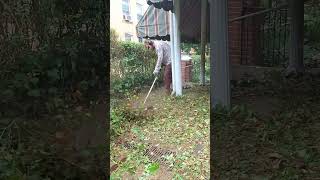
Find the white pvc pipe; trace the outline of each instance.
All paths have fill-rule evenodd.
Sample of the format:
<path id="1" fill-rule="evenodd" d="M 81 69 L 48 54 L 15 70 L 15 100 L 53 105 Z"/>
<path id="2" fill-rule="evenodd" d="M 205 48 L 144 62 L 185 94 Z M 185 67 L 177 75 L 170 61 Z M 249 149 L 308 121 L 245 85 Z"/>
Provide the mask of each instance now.
<path id="1" fill-rule="evenodd" d="M 172 88 L 174 94 L 176 90 L 175 77 L 176 77 L 175 74 L 175 54 L 174 33 L 174 18 L 173 13 L 170 13 L 170 39 L 171 53 L 170 57 L 171 57 L 172 75 Z"/>
<path id="2" fill-rule="evenodd" d="M 180 38 L 180 0 L 174 0 L 174 34 L 175 52 L 175 76 L 176 92 L 176 96 L 181 96 L 182 94 L 182 88 L 181 65 L 181 57 Z"/>

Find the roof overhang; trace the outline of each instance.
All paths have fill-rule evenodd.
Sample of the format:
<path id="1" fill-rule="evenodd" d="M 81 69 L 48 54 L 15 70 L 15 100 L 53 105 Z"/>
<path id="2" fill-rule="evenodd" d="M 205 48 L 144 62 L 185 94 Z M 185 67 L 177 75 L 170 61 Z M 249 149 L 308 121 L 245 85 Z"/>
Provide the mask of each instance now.
<path id="1" fill-rule="evenodd" d="M 172 8 L 170 2 L 172 5 L 172 0 L 148 0 L 149 7 L 144 15 L 137 25 L 137 31 L 138 37 L 162 40 L 170 40 L 170 12 Z M 181 2 L 180 30 L 181 32 L 181 42 L 191 42 L 196 43 L 200 42 L 201 36 L 201 0 L 185 0 Z M 207 15 L 207 24 L 210 23 L 209 19 L 210 9 L 208 6 Z M 209 26 L 207 26 L 207 37 L 207 42 L 209 42 Z"/>

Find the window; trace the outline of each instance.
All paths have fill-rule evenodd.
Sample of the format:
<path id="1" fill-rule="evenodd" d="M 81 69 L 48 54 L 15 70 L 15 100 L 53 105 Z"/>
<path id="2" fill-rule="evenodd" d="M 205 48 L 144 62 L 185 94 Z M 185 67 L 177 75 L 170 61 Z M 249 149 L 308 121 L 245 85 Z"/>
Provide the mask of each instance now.
<path id="1" fill-rule="evenodd" d="M 143 41 L 144 40 L 140 37 L 138 37 L 138 40 L 141 44 Z"/>
<path id="2" fill-rule="evenodd" d="M 137 8 L 137 21 L 138 21 L 142 18 L 143 14 L 143 8 L 142 4 L 138 3 L 136 4 Z"/>
<path id="3" fill-rule="evenodd" d="M 129 0 L 122 0 L 122 12 L 124 16 L 130 16 L 130 5 Z"/>
<path id="4" fill-rule="evenodd" d="M 128 33 L 125 33 L 125 41 L 131 41 L 132 39 L 132 35 Z"/>

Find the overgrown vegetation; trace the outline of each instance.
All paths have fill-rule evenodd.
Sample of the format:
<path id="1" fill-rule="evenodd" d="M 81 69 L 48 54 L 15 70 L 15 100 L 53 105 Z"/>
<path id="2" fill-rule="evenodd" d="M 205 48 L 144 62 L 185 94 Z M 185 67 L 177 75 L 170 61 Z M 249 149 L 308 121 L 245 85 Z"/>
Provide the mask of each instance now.
<path id="1" fill-rule="evenodd" d="M 201 82 L 200 81 L 200 69 L 201 55 L 195 54 L 197 55 L 193 55 L 191 56 L 192 58 L 192 64 L 193 62 L 192 71 L 192 82 L 197 83 Z M 206 81 L 206 82 L 210 81 L 210 66 L 209 61 L 210 63 L 209 57 L 206 57 L 205 75 Z"/>
<path id="2" fill-rule="evenodd" d="M 52 109 L 50 105 L 59 107 L 58 102 L 71 99 L 74 92 L 79 98 L 94 94 L 93 91 L 104 88 L 106 83 L 106 65 L 104 40 L 105 36 L 102 25 L 102 2 L 98 3 L 83 1 L 76 2 L 72 1 L 66 3 L 58 0 L 54 1 L 18 1 L 3 3 L 1 14 L 1 19 L 6 20 L 5 28 L 1 33 L 1 74 L 2 80 L 1 87 L 1 108 L 5 113 L 10 109 L 15 109 L 18 113 L 31 111 L 35 113 L 43 112 L 47 112 Z M 46 102 L 52 102 L 47 105 Z"/>
<path id="3" fill-rule="evenodd" d="M 1 80 L 0 91 L 0 126 L 1 130 L 0 145 L 0 179 L 67 179 L 82 178 L 87 179 L 97 174 L 101 175 L 101 166 L 90 160 L 86 161 L 100 170 L 98 173 L 82 167 L 60 156 L 65 152 L 57 150 L 55 139 L 60 139 L 61 133 L 54 134 L 61 129 L 72 129 L 74 125 L 82 120 L 93 121 L 87 114 L 90 103 L 95 102 L 101 94 L 101 90 L 105 91 L 107 83 L 107 65 L 105 21 L 106 9 L 103 1 L 90 1 L 32 0 L 26 0 L 8 1 L 0 1 L 0 17 L 2 24 L 0 32 L 0 76 Z M 81 158 L 95 156 L 92 152 Z M 72 110 L 78 106 L 82 106 L 76 111 Z"/>
<path id="4" fill-rule="evenodd" d="M 209 176 L 209 96 L 207 87 L 195 87 L 192 89 L 185 90 L 185 94 L 182 98 L 164 97 L 164 92 L 160 89 L 156 89 L 151 92 L 150 98 L 145 107 L 153 107 L 150 109 L 139 109 L 130 105 L 136 102 L 141 103 L 146 93 L 142 93 L 137 96 L 129 99 L 123 99 L 123 104 L 117 104 L 121 107 L 128 103 L 126 114 L 136 114 L 133 116 L 126 116 L 127 121 L 123 122 L 123 127 L 122 132 L 115 140 L 111 142 L 111 159 L 113 164 L 117 164 L 117 168 L 112 170 L 112 178 L 117 179 L 121 178 L 148 179 L 152 178 L 159 179 L 204 179 Z M 146 150 L 149 149 L 146 145 L 149 143 L 162 149 L 175 151 L 176 155 L 164 155 L 162 156 L 168 164 L 158 163 L 155 159 L 145 154 Z M 136 147 L 136 149 L 127 149 L 123 146 L 123 142 L 132 142 Z"/>
<path id="5" fill-rule="evenodd" d="M 130 42 L 119 42 L 116 32 L 112 30 L 111 41 L 111 92 L 116 95 L 111 100 L 111 158 L 113 166 L 117 168 L 112 170 L 112 179 L 120 179 L 126 177 L 131 177 L 143 179 L 147 179 L 152 177 L 165 179 L 167 178 L 180 179 L 183 177 L 199 177 L 203 178 L 208 176 L 209 163 L 208 158 L 208 141 L 202 140 L 196 144 L 191 144 L 186 141 L 194 135 L 196 138 L 203 137 L 207 137 L 209 130 L 208 125 L 209 121 L 207 105 L 208 101 L 207 94 L 202 90 L 195 90 L 185 97 L 174 99 L 166 98 L 155 88 L 148 99 L 153 99 L 152 108 L 159 108 L 161 113 L 156 113 L 152 110 L 148 109 L 149 105 L 140 108 L 142 96 L 145 96 L 145 90 L 149 88 L 154 78 L 152 74 L 156 59 L 156 54 L 145 49 L 142 44 Z M 163 164 L 159 164 L 143 154 L 147 150 L 146 143 L 153 143 L 161 141 L 164 146 L 171 145 L 173 149 L 178 145 L 184 144 L 177 157 L 170 156 L 165 157 L 170 164 L 170 168 L 174 168 L 174 173 L 168 172 Z M 183 44 L 181 48 L 188 52 L 193 48 L 195 49 L 193 60 L 193 82 L 199 82 L 200 70 L 200 58 L 198 45 L 192 44 Z M 124 136 L 127 141 L 135 141 L 137 149 L 125 149 L 118 143 Z M 197 155 L 193 154 L 194 146 L 199 146 L 203 154 L 200 155 L 202 159 L 198 162 Z M 193 113 L 182 115 L 181 107 L 190 109 Z M 185 123 L 178 123 L 177 120 L 183 117 L 185 117 Z M 198 120 L 194 122 L 188 122 L 189 116 Z M 192 170 L 186 164 L 196 164 Z M 200 119 L 191 116 L 200 113 Z M 206 74 L 209 79 L 209 70 L 207 65 Z M 164 131 L 173 133 L 171 135 L 163 134 Z M 193 128 L 188 128 L 188 126 L 196 126 Z M 206 168 L 202 171 L 201 166 Z M 195 96 L 197 93 L 201 98 Z M 205 93 L 200 94 L 200 91 Z"/>
<path id="6" fill-rule="evenodd" d="M 116 32 L 113 30 L 111 30 L 111 66 L 111 73 L 110 71 L 111 79 L 111 93 L 115 95 L 122 95 L 126 93 L 132 92 L 135 90 L 137 91 L 147 84 L 151 84 L 154 77 L 152 73 L 156 62 L 156 55 L 153 51 L 146 49 L 142 43 L 129 42 L 125 41 L 119 41 Z"/>
<path id="7" fill-rule="evenodd" d="M 320 25 L 320 17 L 319 19 L 320 11 L 320 5 L 318 1 L 310 1 L 305 5 L 304 26 L 305 43 L 304 50 L 304 55 L 307 67 L 319 67 L 320 58 L 319 53 L 320 35 L 319 31 Z"/>

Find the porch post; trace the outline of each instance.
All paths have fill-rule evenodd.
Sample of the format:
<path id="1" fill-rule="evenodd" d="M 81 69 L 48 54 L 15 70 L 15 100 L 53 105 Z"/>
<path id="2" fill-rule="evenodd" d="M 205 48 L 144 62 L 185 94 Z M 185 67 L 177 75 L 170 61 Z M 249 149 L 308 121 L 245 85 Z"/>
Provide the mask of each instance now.
<path id="1" fill-rule="evenodd" d="M 303 56 L 304 34 L 303 30 L 304 16 L 304 1 L 300 0 L 289 0 L 289 7 L 290 27 L 290 31 L 289 52 L 289 65 L 287 69 L 287 75 L 301 73 L 305 72 L 304 71 Z"/>
<path id="2" fill-rule="evenodd" d="M 230 79 L 228 48 L 228 2 L 227 0 L 211 0 L 210 7 L 210 38 L 211 50 L 210 65 L 211 69 L 210 86 L 211 86 L 210 93 L 211 111 L 218 103 L 228 108 L 230 107 Z"/>
<path id="3" fill-rule="evenodd" d="M 181 96 L 182 94 L 182 86 L 181 79 L 182 81 L 181 72 L 181 58 L 180 39 L 180 0 L 174 0 L 174 14 L 173 12 L 174 18 L 174 30 L 175 56 L 175 76 L 176 92 L 176 96 Z"/>
<path id="4" fill-rule="evenodd" d="M 173 95 L 176 91 L 176 86 L 175 81 L 176 77 L 175 70 L 175 51 L 174 34 L 174 18 L 173 13 L 169 12 L 170 14 L 170 38 L 171 54 L 171 58 L 172 74 L 172 87 L 173 93 L 172 91 Z"/>
<path id="5" fill-rule="evenodd" d="M 200 71 L 200 83 L 201 85 L 205 85 L 205 48 L 207 37 L 206 38 L 207 31 L 206 33 L 207 27 L 207 5 L 208 1 L 206 0 L 201 0 L 201 54 Z"/>

